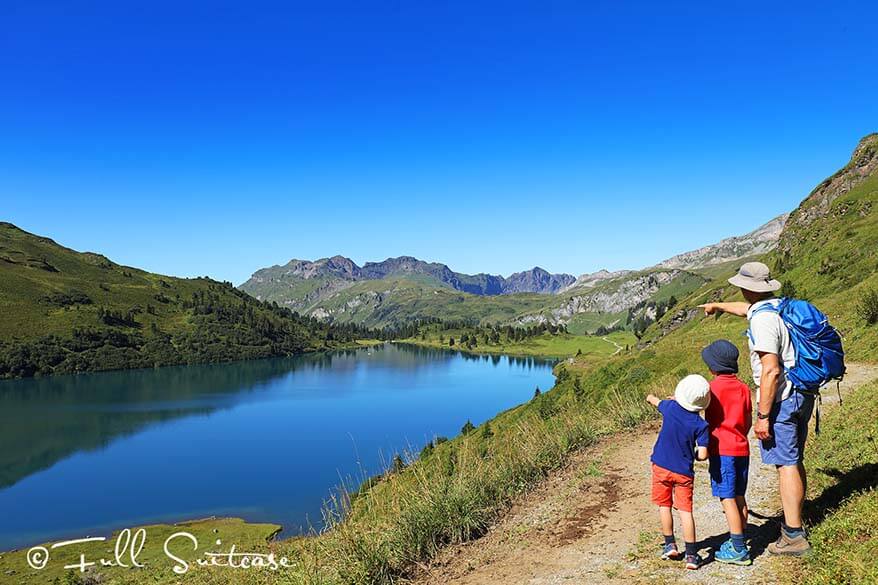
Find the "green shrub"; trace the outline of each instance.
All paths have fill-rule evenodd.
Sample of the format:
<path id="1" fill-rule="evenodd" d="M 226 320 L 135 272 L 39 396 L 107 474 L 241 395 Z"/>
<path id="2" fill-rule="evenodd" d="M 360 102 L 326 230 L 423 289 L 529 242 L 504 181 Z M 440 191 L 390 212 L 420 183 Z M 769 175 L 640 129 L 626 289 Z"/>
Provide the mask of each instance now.
<path id="1" fill-rule="evenodd" d="M 866 289 L 861 295 L 858 303 L 856 309 L 858 317 L 864 321 L 868 325 L 873 325 L 878 323 L 878 290 L 874 289 Z"/>

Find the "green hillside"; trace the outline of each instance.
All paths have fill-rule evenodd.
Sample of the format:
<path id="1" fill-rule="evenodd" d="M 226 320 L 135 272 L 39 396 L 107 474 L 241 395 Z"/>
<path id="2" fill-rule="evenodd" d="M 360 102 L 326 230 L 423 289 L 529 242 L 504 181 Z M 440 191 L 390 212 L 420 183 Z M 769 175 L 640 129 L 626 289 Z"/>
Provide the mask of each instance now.
<path id="1" fill-rule="evenodd" d="M 30 234 L 9 223 L 0 223 L 0 340 L 0 377 L 156 366 L 183 363 L 211 362 L 288 355 L 330 347 L 353 340 L 364 333 L 353 327 L 332 326 L 256 300 L 226 284 L 206 278 L 183 279 L 159 275 L 116 264 L 100 254 L 75 252 L 49 239 Z"/>
<path id="2" fill-rule="evenodd" d="M 509 324 L 525 326 L 546 322 L 570 324 L 572 334 L 592 334 L 600 327 L 619 327 L 631 329 L 636 318 L 651 315 L 654 320 L 656 305 L 684 297 L 704 284 L 707 278 L 696 273 L 663 269 L 637 272 L 587 288 L 574 289 L 558 295 L 523 293 L 487 296 L 470 294 L 455 290 L 426 276 L 398 276 L 359 282 L 334 293 L 307 310 L 310 315 L 336 323 L 350 323 L 372 327 L 392 327 L 422 319 L 441 319 L 447 321 L 467 321 L 481 324 Z M 611 310 L 601 310 L 605 305 Z"/>
<path id="3" fill-rule="evenodd" d="M 373 327 L 390 326 L 420 319 L 439 318 L 445 320 L 469 320 L 481 323 L 507 322 L 524 313 L 545 306 L 549 297 L 543 294 L 525 293 L 508 295 L 482 296 L 461 292 L 440 284 L 424 276 L 403 276 L 360 282 L 330 297 L 311 309 L 311 314 L 323 318 L 329 318 L 336 323 L 352 323 Z"/>

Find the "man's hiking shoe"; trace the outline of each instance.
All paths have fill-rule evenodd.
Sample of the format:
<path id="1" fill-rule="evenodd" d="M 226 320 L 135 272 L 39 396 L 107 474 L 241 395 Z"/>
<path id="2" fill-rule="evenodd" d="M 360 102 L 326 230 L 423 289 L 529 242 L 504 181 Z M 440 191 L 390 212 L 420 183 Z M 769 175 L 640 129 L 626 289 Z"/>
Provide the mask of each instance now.
<path id="1" fill-rule="evenodd" d="M 685 563 L 686 569 L 693 570 L 699 569 L 703 562 L 701 558 L 698 554 L 691 555 L 687 554 L 685 557 Z"/>
<path id="2" fill-rule="evenodd" d="M 781 534 L 777 541 L 769 544 L 767 548 L 768 552 L 774 555 L 802 556 L 810 553 L 811 547 L 804 535 L 793 537 L 788 536 L 785 531 L 781 530 Z"/>
<path id="3" fill-rule="evenodd" d="M 752 565 L 752 560 L 746 547 L 742 550 L 736 549 L 730 539 L 722 544 L 720 548 L 716 553 L 714 557 L 716 561 L 731 564 L 746 566 Z"/>
<path id="4" fill-rule="evenodd" d="M 664 544 L 661 556 L 661 560 L 678 560 L 681 558 L 682 554 L 677 548 L 676 544 L 672 543 Z"/>

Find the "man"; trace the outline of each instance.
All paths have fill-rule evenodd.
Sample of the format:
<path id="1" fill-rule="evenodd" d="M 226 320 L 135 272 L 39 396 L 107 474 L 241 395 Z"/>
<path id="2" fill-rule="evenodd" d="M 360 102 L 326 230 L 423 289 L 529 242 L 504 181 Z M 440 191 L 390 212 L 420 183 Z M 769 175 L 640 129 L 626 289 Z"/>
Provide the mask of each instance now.
<path id="1" fill-rule="evenodd" d="M 731 284 L 740 288 L 746 302 L 707 303 L 701 306 L 707 315 L 723 312 L 747 318 L 749 322 L 748 339 L 754 380 L 757 385 L 757 413 L 754 431 L 759 440 L 763 463 L 775 465 L 778 471 L 780 495 L 784 513 L 784 522 L 779 539 L 768 546 L 769 553 L 799 556 L 811 551 L 801 520 L 806 486 L 806 474 L 803 461 L 808 422 L 813 411 L 815 396 L 794 388 L 784 372 L 795 365 L 795 352 L 790 340 L 788 329 L 777 312 L 766 308 L 767 303 L 776 306 L 781 301 L 772 294 L 781 288 L 781 283 L 771 278 L 769 268 L 761 262 L 750 262 L 743 265 L 736 276 L 729 279 Z"/>

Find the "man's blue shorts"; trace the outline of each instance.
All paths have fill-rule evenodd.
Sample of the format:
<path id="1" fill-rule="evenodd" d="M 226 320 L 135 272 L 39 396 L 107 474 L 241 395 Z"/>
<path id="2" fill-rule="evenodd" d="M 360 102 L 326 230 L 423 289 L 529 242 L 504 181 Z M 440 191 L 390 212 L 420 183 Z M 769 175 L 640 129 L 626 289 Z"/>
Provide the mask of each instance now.
<path id="1" fill-rule="evenodd" d="M 773 405 L 769 419 L 769 431 L 772 436 L 768 439 L 760 442 L 760 447 L 763 463 L 779 466 L 797 465 L 803 461 L 805 444 L 808 432 L 808 424 L 814 408 L 815 396 L 810 394 L 805 394 L 794 389 L 787 399 Z"/>
<path id="2" fill-rule="evenodd" d="M 750 456 L 729 456 L 721 455 L 709 457 L 709 472 L 711 481 L 712 495 L 721 499 L 732 498 L 745 495 L 748 481 L 749 464 Z"/>

